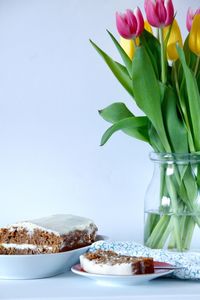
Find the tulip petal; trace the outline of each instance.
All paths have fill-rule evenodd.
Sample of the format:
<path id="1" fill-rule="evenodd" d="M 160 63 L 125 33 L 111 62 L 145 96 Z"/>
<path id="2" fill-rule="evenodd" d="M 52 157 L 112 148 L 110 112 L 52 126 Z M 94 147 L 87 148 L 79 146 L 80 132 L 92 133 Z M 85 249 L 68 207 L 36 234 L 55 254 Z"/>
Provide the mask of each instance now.
<path id="1" fill-rule="evenodd" d="M 171 43 L 173 44 L 169 44 L 167 47 L 167 53 L 169 60 L 176 61 L 178 58 L 179 57 L 176 46 L 176 43 Z"/>
<path id="2" fill-rule="evenodd" d="M 197 9 L 196 12 L 192 12 L 194 11 L 190 8 L 188 8 L 186 20 L 186 26 L 189 32 L 190 32 L 192 26 L 193 20 L 195 16 L 196 15 L 200 14 L 200 8 Z"/>
<path id="3" fill-rule="evenodd" d="M 137 20 L 135 16 L 131 10 L 127 10 L 126 15 L 127 22 L 129 27 L 130 35 L 131 33 L 133 37 L 134 36 L 136 35 L 137 25 Z"/>
<path id="4" fill-rule="evenodd" d="M 166 26 L 170 25 L 173 21 L 174 17 L 174 8 L 173 4 L 171 0 L 166 0 L 165 3 L 166 10 L 167 14 L 165 22 L 165 26 Z"/>
<path id="5" fill-rule="evenodd" d="M 144 2 L 144 6 L 145 12 L 148 4 L 148 0 L 145 0 Z"/>
<path id="6" fill-rule="evenodd" d="M 154 0 L 146 0 L 145 3 L 145 10 L 147 19 L 150 24 L 151 25 L 155 27 L 160 27 L 161 25 L 158 17 L 156 13 L 156 4 Z"/>
<path id="7" fill-rule="evenodd" d="M 145 20 L 144 23 L 144 29 L 150 33 L 153 34 L 152 28 L 150 24 L 149 24 L 147 20 Z"/>
<path id="8" fill-rule="evenodd" d="M 131 39 L 130 34 L 130 32 L 124 15 L 122 15 L 117 12 L 116 15 L 116 23 L 117 29 L 119 33 L 123 38 L 127 39 Z"/>
<path id="9" fill-rule="evenodd" d="M 195 16 L 194 19 L 193 23 L 195 23 L 196 29 L 196 53 L 199 57 L 200 55 L 200 14 L 199 14 Z"/>
<path id="10" fill-rule="evenodd" d="M 190 30 L 189 41 L 189 47 L 192 52 L 196 53 L 195 48 L 196 50 L 196 44 L 195 46 L 196 42 L 196 38 L 195 34 L 193 34 Z"/>
<path id="11" fill-rule="evenodd" d="M 160 24 L 164 25 L 165 24 L 166 16 L 167 18 L 167 13 L 166 9 L 164 5 L 164 0 L 157 0 L 156 3 L 156 13 L 158 17 Z"/>
<path id="12" fill-rule="evenodd" d="M 168 26 L 163 29 L 164 38 L 165 40 L 168 36 L 167 47 L 167 55 L 169 59 L 173 61 L 177 60 L 178 56 L 176 45 L 177 43 L 181 49 L 183 45 L 181 33 L 179 26 L 176 20 L 175 18 L 170 29 L 170 26 Z M 170 33 L 169 37 L 168 38 L 169 31 Z"/>
<path id="13" fill-rule="evenodd" d="M 136 8 L 133 13 L 129 8 L 124 15 L 120 14 L 117 11 L 116 16 L 116 25 L 119 33 L 123 38 L 127 39 L 131 39 L 136 37 L 140 35 L 142 32 L 144 28 L 144 20 L 141 12 L 139 8 Z"/>
<path id="14" fill-rule="evenodd" d="M 192 25 L 193 16 L 193 12 L 191 8 L 188 8 L 186 20 L 186 26 L 189 32 L 190 32 Z"/>
<path id="15" fill-rule="evenodd" d="M 120 44 L 123 49 L 132 61 L 134 54 L 135 50 L 133 42 L 133 40 L 129 40 L 125 39 L 122 36 L 120 39 Z"/>
<path id="16" fill-rule="evenodd" d="M 196 14 L 193 20 L 192 26 L 189 37 L 189 46 L 192 52 L 193 52 L 198 56 L 200 56 L 200 14 L 197 15 Z"/>
<path id="17" fill-rule="evenodd" d="M 136 18 L 137 26 L 136 32 L 136 36 L 139 36 L 142 32 L 144 29 L 144 21 L 141 11 L 137 6 L 134 11 L 134 14 Z"/>

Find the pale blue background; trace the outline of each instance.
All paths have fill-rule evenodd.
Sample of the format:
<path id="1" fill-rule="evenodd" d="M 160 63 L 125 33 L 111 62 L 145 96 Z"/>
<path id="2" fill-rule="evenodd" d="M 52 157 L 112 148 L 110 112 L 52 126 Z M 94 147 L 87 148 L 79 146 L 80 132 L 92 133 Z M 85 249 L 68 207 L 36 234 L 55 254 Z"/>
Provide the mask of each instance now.
<path id="1" fill-rule="evenodd" d="M 87 40 L 91 38 L 114 57 L 118 58 L 117 53 L 105 31 L 106 27 L 116 34 L 115 23 L 115 10 L 122 11 L 126 8 L 134 8 L 138 3 L 143 10 L 143 1 L 119 0 L 21 0 L 0 0 L 0 202 L 0 223 L 4 224 L 18 220 L 62 212 L 77 214 L 93 218 L 98 225 L 100 232 L 118 239 L 127 239 L 142 240 L 143 224 L 143 201 L 145 190 L 152 174 L 152 166 L 148 159 L 150 147 L 119 132 L 103 147 L 99 147 L 100 139 L 108 124 L 99 117 L 97 110 L 117 101 L 124 101 L 137 113 L 139 112 L 130 98 L 114 78 Z M 198 8 L 199 1 L 174 0 L 178 12 L 177 17 L 183 29 L 185 27 L 185 17 L 188 5 Z"/>

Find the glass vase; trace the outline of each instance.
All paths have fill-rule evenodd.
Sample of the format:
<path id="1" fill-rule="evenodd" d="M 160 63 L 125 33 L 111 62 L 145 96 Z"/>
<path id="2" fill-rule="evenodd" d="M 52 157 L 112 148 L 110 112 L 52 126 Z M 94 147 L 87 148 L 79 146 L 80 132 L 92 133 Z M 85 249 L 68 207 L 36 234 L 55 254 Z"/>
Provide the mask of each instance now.
<path id="1" fill-rule="evenodd" d="M 200 154 L 197 153 L 193 154 L 157 153 L 150 153 L 150 158 L 154 165 L 154 169 L 153 176 L 146 192 L 145 199 L 145 216 L 144 239 L 144 244 L 151 248 L 163 248 L 178 251 L 184 251 L 191 250 L 200 251 L 200 167 Z"/>

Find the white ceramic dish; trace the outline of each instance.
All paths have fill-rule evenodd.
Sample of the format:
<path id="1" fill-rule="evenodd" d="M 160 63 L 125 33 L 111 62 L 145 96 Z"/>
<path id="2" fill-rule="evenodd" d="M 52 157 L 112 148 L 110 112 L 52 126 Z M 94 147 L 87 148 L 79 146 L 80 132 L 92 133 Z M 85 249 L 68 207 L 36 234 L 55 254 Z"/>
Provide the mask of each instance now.
<path id="1" fill-rule="evenodd" d="M 79 256 L 84 253 L 88 250 L 89 246 L 69 251 L 59 253 L 51 254 L 26 255 L 0 255 L 0 279 L 36 279 L 54 276 L 69 270 L 71 269 L 71 267 L 79 261 Z M 97 239 L 98 241 L 107 239 L 107 237 L 98 234 Z"/>
<path id="2" fill-rule="evenodd" d="M 123 276 L 117 275 L 102 275 L 89 273 L 82 270 L 80 264 L 75 264 L 71 269 L 72 272 L 78 275 L 83 276 L 96 281 L 101 284 L 106 285 L 112 286 L 129 285 L 133 285 L 142 284 L 153 279 L 170 274 L 175 270 L 171 269 L 155 269 L 155 273 L 150 274 L 134 275 L 121 275 Z"/>

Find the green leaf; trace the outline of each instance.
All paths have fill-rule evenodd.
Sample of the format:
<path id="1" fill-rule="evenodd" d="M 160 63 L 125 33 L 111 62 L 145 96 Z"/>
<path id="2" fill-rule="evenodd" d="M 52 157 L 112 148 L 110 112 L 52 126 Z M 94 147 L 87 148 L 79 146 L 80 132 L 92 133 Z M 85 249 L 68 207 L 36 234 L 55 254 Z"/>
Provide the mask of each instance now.
<path id="1" fill-rule="evenodd" d="M 194 75 L 190 69 L 187 65 L 184 54 L 183 49 L 177 46 L 177 52 L 178 50 L 180 60 L 182 65 L 185 78 L 186 86 L 187 89 L 188 103 L 190 113 L 190 117 L 192 124 L 192 129 L 194 141 L 195 147 L 196 145 L 196 150 L 199 151 L 200 149 L 200 120 L 199 116 L 200 108 L 200 96 L 198 88 L 196 79 Z"/>
<path id="2" fill-rule="evenodd" d="M 148 119 L 145 117 L 131 117 L 129 118 L 123 119 L 120 121 L 111 126 L 104 134 L 101 140 L 101 146 L 105 144 L 112 135 L 116 132 L 120 130 L 126 131 L 127 134 L 131 136 L 146 142 L 149 142 L 148 135 Z"/>
<path id="3" fill-rule="evenodd" d="M 200 93 L 200 70 L 197 76 L 197 83 L 199 90 Z"/>
<path id="4" fill-rule="evenodd" d="M 144 46 L 139 46 L 136 51 L 132 66 L 132 70 L 133 90 L 135 100 L 139 108 L 145 113 L 148 118 L 152 123 L 153 127 L 155 128 L 164 147 L 166 152 L 171 152 L 170 146 L 168 142 L 163 122 L 161 107 L 161 102 L 162 96 L 159 83 L 156 77 L 151 61 L 147 52 Z"/>
<path id="5" fill-rule="evenodd" d="M 103 51 L 93 42 L 90 40 L 91 43 L 96 50 L 101 56 L 104 60 L 115 76 L 126 90 L 127 90 L 130 95 L 133 96 L 132 82 L 126 68 L 122 65 L 115 61 Z"/>
<path id="6" fill-rule="evenodd" d="M 107 29 L 107 31 L 115 45 L 121 56 L 122 60 L 123 60 L 126 67 L 130 76 L 132 75 L 132 61 L 126 53 L 119 43 L 112 34 L 113 33 L 110 33 Z"/>
<path id="7" fill-rule="evenodd" d="M 150 33 L 147 31 L 145 29 L 140 37 L 141 42 L 144 46 L 150 58 L 157 78 L 159 79 L 161 72 L 161 53 L 160 45 L 159 41 Z"/>
<path id="8" fill-rule="evenodd" d="M 99 112 L 102 118 L 107 121 L 111 123 L 115 123 L 120 121 L 121 120 L 126 118 L 133 117 L 134 116 L 126 106 L 124 103 L 118 102 L 116 103 L 114 103 L 105 108 L 101 110 L 99 110 Z"/>
<path id="9" fill-rule="evenodd" d="M 154 37 L 154 35 L 145 30 L 144 30 L 140 37 L 141 44 L 144 46 L 152 62 L 152 64 L 156 75 L 158 78 L 161 72 L 161 50 L 160 43 L 157 38 Z"/>
<path id="10" fill-rule="evenodd" d="M 173 151 L 173 152 L 178 153 L 186 153 L 188 152 L 188 148 L 187 131 L 182 120 L 180 120 L 177 113 L 177 109 L 176 104 L 178 101 L 176 94 L 175 94 L 173 89 L 169 87 L 163 86 L 164 92 L 164 98 L 162 103 L 163 117 L 170 144 Z"/>
<path id="11" fill-rule="evenodd" d="M 197 168 L 197 183 L 200 188 L 200 165 L 198 165 Z"/>

